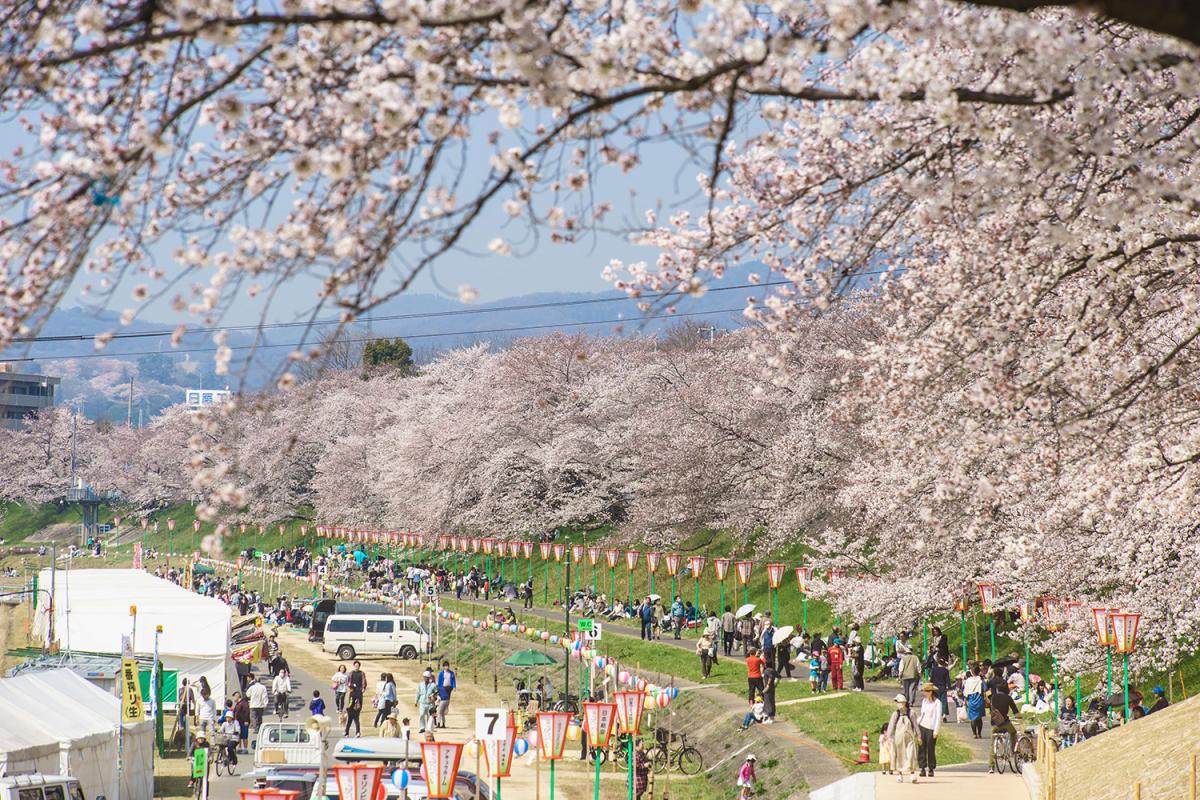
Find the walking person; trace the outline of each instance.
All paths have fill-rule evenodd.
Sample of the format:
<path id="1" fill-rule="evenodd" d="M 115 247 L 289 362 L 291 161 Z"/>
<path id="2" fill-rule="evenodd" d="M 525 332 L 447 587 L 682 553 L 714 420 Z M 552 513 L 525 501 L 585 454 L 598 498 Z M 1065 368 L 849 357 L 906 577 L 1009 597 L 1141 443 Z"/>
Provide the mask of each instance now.
<path id="1" fill-rule="evenodd" d="M 281 718 L 287 718 L 288 712 L 288 701 L 292 688 L 289 671 L 282 669 L 273 677 L 271 690 L 274 698 L 275 714 Z"/>
<path id="2" fill-rule="evenodd" d="M 723 650 L 724 655 L 727 657 L 731 656 L 733 647 L 736 627 L 736 619 L 732 611 L 731 606 L 726 605 L 723 613 L 721 617 L 721 627 Z"/>
<path id="3" fill-rule="evenodd" d="M 430 710 L 431 706 L 436 708 L 435 701 L 431 703 L 431 698 L 435 698 L 437 693 L 432 673 L 427 673 L 422 676 L 421 682 L 417 685 L 414 704 L 418 707 L 420 732 L 432 731 L 433 727 Z"/>
<path id="4" fill-rule="evenodd" d="M 442 668 L 437 675 L 437 695 L 438 699 L 437 710 L 437 726 L 446 728 L 446 715 L 450 704 L 453 691 L 457 688 L 455 672 L 451 668 L 449 661 L 443 661 Z"/>
<path id="5" fill-rule="evenodd" d="M 751 752 L 746 758 L 739 770 L 736 783 L 739 788 L 739 800 L 748 800 L 751 798 L 755 782 L 757 781 L 757 777 L 755 768 L 757 757 Z"/>
<path id="6" fill-rule="evenodd" d="M 861 692 L 865 690 L 865 663 L 864 648 L 861 642 L 857 642 L 851 645 L 851 661 L 852 683 L 853 691 Z"/>
<path id="7" fill-rule="evenodd" d="M 309 704 L 309 710 L 311 715 L 315 716 L 320 715 L 324 715 L 326 708 L 325 702 L 320 695 L 320 691 L 314 689 L 312 697 Z"/>
<path id="8" fill-rule="evenodd" d="M 348 676 L 347 682 L 348 692 L 358 691 L 360 695 L 365 697 L 365 693 L 367 684 L 367 678 L 365 673 L 361 668 L 361 662 L 357 661 L 353 661 L 353 667 Z"/>
<path id="9" fill-rule="evenodd" d="M 897 651 L 901 656 L 898 670 L 903 693 L 908 700 L 909 707 L 915 707 L 921 675 L 921 667 L 919 659 L 914 655 L 911 648 L 906 644 L 902 642 L 897 644 Z"/>
<path id="10" fill-rule="evenodd" d="M 711 655 L 714 644 L 707 634 L 703 634 L 698 640 L 695 649 L 695 651 L 700 661 L 703 679 L 707 679 L 710 675 L 712 663 Z"/>
<path id="11" fill-rule="evenodd" d="M 655 618 L 654 605 L 650 597 L 646 597 L 639 612 L 639 617 L 641 625 L 641 640 L 652 640 L 654 632 Z"/>
<path id="12" fill-rule="evenodd" d="M 984 708 L 984 683 L 980 668 L 977 664 L 963 682 L 963 694 L 966 700 L 966 712 L 973 736 L 976 740 L 982 738 L 982 732 Z"/>
<path id="13" fill-rule="evenodd" d="M 640 738 L 634 740 L 634 794 L 635 800 L 639 800 L 646 792 L 649 786 L 649 777 L 651 765 L 650 760 L 645 751 Z"/>
<path id="14" fill-rule="evenodd" d="M 845 658 L 845 654 L 839 639 L 834 639 L 830 646 L 827 648 L 828 654 L 830 674 L 832 679 L 832 686 L 835 691 L 839 691 L 844 689 L 844 685 L 843 666 Z"/>
<path id="15" fill-rule="evenodd" d="M 331 678 L 331 689 L 334 691 L 336 711 L 340 712 L 344 711 L 346 694 L 348 688 L 349 676 L 345 665 L 341 663 Z"/>
<path id="16" fill-rule="evenodd" d="M 942 704 L 939 700 L 937 687 L 932 683 L 927 683 L 921 688 L 924 696 L 917 717 L 919 738 L 918 751 L 918 762 L 921 777 L 933 777 L 937 765 L 936 750 L 936 741 L 939 733 L 943 715 Z"/>
<path id="17" fill-rule="evenodd" d="M 947 723 L 949 713 L 948 698 L 951 679 L 946 660 L 938 657 L 929 671 L 929 682 L 935 686 L 942 710 L 942 721 Z"/>
<path id="18" fill-rule="evenodd" d="M 684 624 L 686 613 L 684 605 L 679 596 L 676 596 L 671 607 L 671 616 L 674 638 L 677 640 L 681 638 L 681 632 Z"/>
<path id="19" fill-rule="evenodd" d="M 247 695 L 251 725 L 255 733 L 260 730 L 268 701 L 268 690 L 259 677 L 253 675 L 247 689 Z"/>
<path id="20" fill-rule="evenodd" d="M 364 700 L 364 692 L 358 688 L 351 688 L 347 694 L 345 709 L 346 719 L 343 737 L 350 737 L 350 729 L 354 727 L 354 738 L 361 737 L 361 723 L 360 718 Z"/>
<path id="21" fill-rule="evenodd" d="M 233 695 L 234 703 L 232 711 L 234 719 L 238 725 L 238 744 L 240 752 L 248 754 L 250 722 L 250 710 L 248 700 L 239 691 Z"/>
<path id="22" fill-rule="evenodd" d="M 917 783 L 917 722 L 905 695 L 899 694 L 894 697 L 896 707 L 889 720 L 887 734 L 892 743 L 892 771 L 896 773 L 898 782 L 903 782 L 905 773 L 911 773 L 911 782 Z"/>
<path id="23" fill-rule="evenodd" d="M 765 724 L 773 724 L 776 713 L 776 708 L 775 693 L 778 682 L 778 672 L 768 664 L 763 671 L 763 688 L 762 693 L 764 714 L 766 718 Z"/>

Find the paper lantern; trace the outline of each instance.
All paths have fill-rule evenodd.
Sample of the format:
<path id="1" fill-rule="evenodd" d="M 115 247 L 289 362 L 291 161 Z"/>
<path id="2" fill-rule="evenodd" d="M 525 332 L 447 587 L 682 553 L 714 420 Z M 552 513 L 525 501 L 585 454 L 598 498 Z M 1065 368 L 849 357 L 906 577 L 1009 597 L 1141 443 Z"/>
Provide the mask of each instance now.
<path id="1" fill-rule="evenodd" d="M 666 708 L 670 701 L 670 697 L 665 693 L 661 693 L 657 695 L 654 701 L 657 706 L 661 708 Z"/>
<path id="2" fill-rule="evenodd" d="M 754 562 L 742 560 L 735 563 L 735 568 L 738 581 L 740 584 L 745 585 L 749 582 L 751 575 Z"/>
<path id="3" fill-rule="evenodd" d="M 264 787 L 264 788 L 239 789 L 239 793 L 241 800 L 298 800 L 300 792 L 297 790 L 290 790 L 271 787 L 271 788 Z"/>
<path id="4" fill-rule="evenodd" d="M 620 556 L 619 550 L 609 549 L 605 551 L 606 562 L 609 568 L 614 570 Z"/>
<path id="5" fill-rule="evenodd" d="M 625 557 L 628 570 L 632 572 L 636 567 L 640 553 L 637 551 L 630 550 L 625 552 Z"/>
<path id="6" fill-rule="evenodd" d="M 785 565 L 781 563 L 768 563 L 766 567 L 768 578 L 768 584 L 771 589 L 778 589 L 781 585 L 783 574 L 785 569 Z"/>
<path id="7" fill-rule="evenodd" d="M 338 764 L 333 766 L 340 800 L 374 800 L 379 787 L 383 766 L 379 764 L 356 763 L 352 764 Z"/>
<path id="8" fill-rule="evenodd" d="M 567 739 L 572 742 L 579 741 L 581 730 L 579 725 L 573 721 L 571 721 L 567 728 Z"/>
<path id="9" fill-rule="evenodd" d="M 601 548 L 597 547 L 587 547 L 587 555 L 589 563 L 594 567 L 595 567 L 599 559 L 601 551 Z"/>
<path id="10" fill-rule="evenodd" d="M 562 759 L 566 740 L 567 729 L 572 718 L 571 712 L 545 711 L 536 714 L 539 747 L 542 758 L 552 761 Z"/>
<path id="11" fill-rule="evenodd" d="M 540 556 L 543 561 L 547 561 L 549 559 L 551 550 L 551 544 L 548 542 L 540 542 L 539 545 Z"/>
<path id="12" fill-rule="evenodd" d="M 583 702 L 585 728 L 588 732 L 589 746 L 597 748 L 607 748 L 616 718 L 617 704 L 608 702 Z"/>
<path id="13" fill-rule="evenodd" d="M 555 544 L 553 548 L 554 561 L 561 562 L 566 552 L 566 544 Z"/>
<path id="14" fill-rule="evenodd" d="M 427 797 L 431 800 L 439 798 L 446 800 L 453 797 L 454 787 L 458 774 L 459 766 L 464 746 L 460 743 L 436 742 L 421 742 L 422 763 L 421 768 L 426 783 Z"/>
<path id="15" fill-rule="evenodd" d="M 511 713 L 508 717 L 508 723 L 505 727 L 503 738 L 483 740 L 483 749 L 489 775 L 492 779 L 509 777 L 517 739 L 515 726 Z"/>
<path id="16" fill-rule="evenodd" d="M 678 574 L 681 560 L 681 556 L 677 554 L 666 554 L 665 556 L 666 570 L 669 576 L 674 576 Z"/>
<path id="17" fill-rule="evenodd" d="M 584 555 L 584 546 L 576 544 L 571 546 L 572 560 L 577 563 L 582 562 Z"/>
<path id="18" fill-rule="evenodd" d="M 698 580 L 702 575 L 707 560 L 705 556 L 690 556 L 688 559 L 689 568 L 694 578 Z"/>
<path id="19" fill-rule="evenodd" d="M 644 710 L 645 694 L 641 692 L 619 691 L 613 695 L 617 708 L 617 719 L 619 732 L 626 735 L 638 735 Z"/>
<path id="20" fill-rule="evenodd" d="M 399 768 L 393 771 L 391 777 L 392 785 L 398 790 L 405 790 L 409 786 L 410 780 L 410 776 L 407 769 Z"/>
<path id="21" fill-rule="evenodd" d="M 647 568 L 650 573 L 656 573 L 661 559 L 661 553 L 653 552 L 647 552 L 646 555 Z"/>
<path id="22" fill-rule="evenodd" d="M 808 587 L 811 582 L 813 571 L 811 567 L 804 567 L 802 566 L 795 569 L 798 588 L 801 594 L 807 594 Z"/>
<path id="23" fill-rule="evenodd" d="M 990 613 L 995 610 L 994 605 L 999 594 L 999 590 L 996 584 L 988 582 L 989 583 L 978 583 L 977 588 L 981 601 L 981 605 L 985 613 Z"/>
<path id="24" fill-rule="evenodd" d="M 1128 612 L 1117 612 L 1109 615 L 1114 633 L 1116 653 L 1131 653 L 1135 650 L 1137 631 L 1141 614 Z"/>

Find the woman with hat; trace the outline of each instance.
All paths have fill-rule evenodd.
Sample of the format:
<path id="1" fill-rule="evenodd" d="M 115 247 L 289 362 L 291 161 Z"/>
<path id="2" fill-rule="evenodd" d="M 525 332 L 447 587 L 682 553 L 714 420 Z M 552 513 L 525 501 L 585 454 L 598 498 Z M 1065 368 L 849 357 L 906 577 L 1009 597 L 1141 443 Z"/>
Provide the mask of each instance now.
<path id="1" fill-rule="evenodd" d="M 888 736 L 893 744 L 892 770 L 897 776 L 897 782 L 903 782 L 905 773 L 910 773 L 912 783 L 917 782 L 917 721 L 908 703 L 907 697 L 902 693 L 895 696 L 896 708 L 893 712 L 888 724 Z"/>
<path id="2" fill-rule="evenodd" d="M 942 720 L 942 703 L 937 697 L 938 690 L 935 684 L 927 682 L 922 686 L 923 698 L 917 716 L 919 741 L 918 758 L 921 777 L 933 777 L 936 766 L 936 742 Z"/>

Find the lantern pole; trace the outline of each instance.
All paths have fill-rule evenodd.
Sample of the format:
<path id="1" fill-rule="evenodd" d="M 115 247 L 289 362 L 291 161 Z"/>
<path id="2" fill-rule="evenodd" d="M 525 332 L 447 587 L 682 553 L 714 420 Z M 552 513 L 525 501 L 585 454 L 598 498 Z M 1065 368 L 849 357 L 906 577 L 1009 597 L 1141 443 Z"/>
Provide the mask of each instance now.
<path id="1" fill-rule="evenodd" d="M 725 606 L 725 581 L 723 578 L 720 582 L 720 610 L 723 614 Z"/>
<path id="2" fill-rule="evenodd" d="M 772 588 L 772 605 L 773 611 L 772 620 L 773 624 L 777 624 L 779 620 L 778 603 L 778 588 Z"/>
<path id="3" fill-rule="evenodd" d="M 1029 677 L 1030 673 L 1029 669 L 1030 647 L 1028 631 L 1026 631 L 1024 636 L 1025 640 L 1025 658 L 1024 663 L 1025 703 L 1029 705 L 1030 697 L 1030 684 Z"/>
<path id="4" fill-rule="evenodd" d="M 962 653 L 962 661 L 964 669 L 965 669 L 968 662 L 967 655 L 967 638 L 966 617 L 966 613 L 965 609 L 960 612 L 960 622 Z"/>
<path id="5" fill-rule="evenodd" d="M 634 796 L 634 763 L 635 759 L 634 746 L 634 738 L 632 733 L 627 735 L 627 767 L 628 773 L 627 778 L 628 796 L 628 800 L 633 800 Z"/>
<path id="6" fill-rule="evenodd" d="M 543 565 L 543 604 L 548 606 L 548 564 L 546 558 L 543 557 L 542 561 Z"/>
<path id="7" fill-rule="evenodd" d="M 592 753 L 595 771 L 594 786 L 594 800 L 599 800 L 600 769 L 601 769 L 600 759 L 597 754 Z M 591 743 L 589 740 L 589 746 Z"/>
<path id="8" fill-rule="evenodd" d="M 609 602 L 611 603 L 615 595 L 615 566 L 610 563 L 610 585 Z"/>
<path id="9" fill-rule="evenodd" d="M 1128 652 L 1123 652 L 1123 685 L 1125 722 L 1130 722 L 1129 688 L 1129 659 Z"/>
<path id="10" fill-rule="evenodd" d="M 1107 676 L 1106 681 L 1106 699 L 1112 695 L 1112 660 L 1113 648 L 1110 644 L 1105 646 L 1107 667 L 1106 672 Z M 1106 703 L 1108 709 L 1107 714 L 1111 719 L 1111 707 Z"/>
<path id="11" fill-rule="evenodd" d="M 993 611 L 989 616 L 990 642 L 991 660 L 994 664 L 996 657 L 995 630 L 995 615 Z"/>
<path id="12" fill-rule="evenodd" d="M 1055 717 L 1057 720 L 1059 713 L 1059 688 L 1058 665 L 1056 655 L 1052 653 L 1052 661 L 1054 681 L 1054 709 Z M 1078 708 L 1076 712 L 1078 715 Z"/>
<path id="13" fill-rule="evenodd" d="M 699 619 L 700 611 L 700 595 L 699 576 L 695 574 L 695 604 L 697 619 Z"/>
<path id="14" fill-rule="evenodd" d="M 555 766 L 556 760 L 552 759 L 550 762 L 550 789 L 549 794 L 550 800 L 553 800 L 555 789 Z"/>

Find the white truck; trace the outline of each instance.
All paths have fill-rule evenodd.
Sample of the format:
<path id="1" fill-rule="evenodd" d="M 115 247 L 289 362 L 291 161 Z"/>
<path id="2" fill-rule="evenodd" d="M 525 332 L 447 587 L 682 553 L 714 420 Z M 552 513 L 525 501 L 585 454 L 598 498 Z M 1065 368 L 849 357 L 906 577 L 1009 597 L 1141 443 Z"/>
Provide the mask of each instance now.
<path id="1" fill-rule="evenodd" d="M 67 776 L 40 774 L 17 774 L 0 777 L 0 800 L 86 800 L 78 780 Z M 94 800 L 104 800 L 103 795 Z"/>

